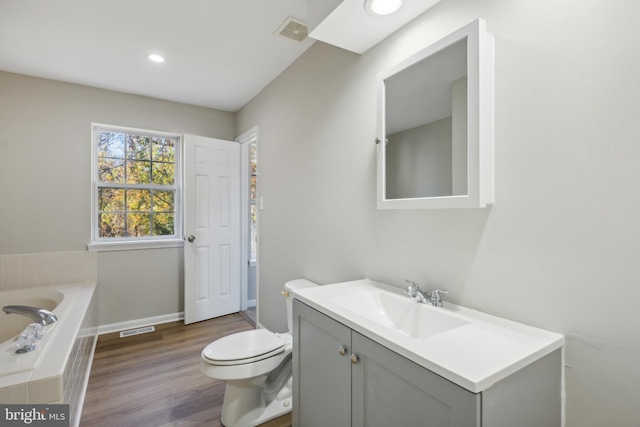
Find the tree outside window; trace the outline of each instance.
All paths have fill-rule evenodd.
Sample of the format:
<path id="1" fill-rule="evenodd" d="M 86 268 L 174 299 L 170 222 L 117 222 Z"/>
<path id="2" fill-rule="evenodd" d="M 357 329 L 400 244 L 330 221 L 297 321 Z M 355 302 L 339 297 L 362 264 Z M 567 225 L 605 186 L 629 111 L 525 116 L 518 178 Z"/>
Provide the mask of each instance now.
<path id="1" fill-rule="evenodd" d="M 176 168 L 180 144 L 179 136 L 162 134 L 154 132 L 94 125 L 94 147 L 96 155 L 95 161 L 97 165 L 95 174 L 96 196 L 94 213 L 96 227 L 94 240 L 135 240 L 147 238 L 160 238 L 164 236 L 177 237 L 177 196 L 179 175 Z"/>

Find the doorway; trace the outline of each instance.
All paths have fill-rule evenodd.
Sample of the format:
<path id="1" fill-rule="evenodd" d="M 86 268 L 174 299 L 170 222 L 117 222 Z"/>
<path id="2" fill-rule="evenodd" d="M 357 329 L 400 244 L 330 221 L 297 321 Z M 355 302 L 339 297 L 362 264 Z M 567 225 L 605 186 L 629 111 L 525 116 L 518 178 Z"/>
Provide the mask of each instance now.
<path id="1" fill-rule="evenodd" d="M 242 226 L 242 278 L 241 307 L 242 313 L 256 325 L 258 324 L 257 301 L 258 279 L 258 221 L 260 201 L 258 179 L 258 128 L 254 127 L 236 139 L 241 146 L 242 202 Z"/>

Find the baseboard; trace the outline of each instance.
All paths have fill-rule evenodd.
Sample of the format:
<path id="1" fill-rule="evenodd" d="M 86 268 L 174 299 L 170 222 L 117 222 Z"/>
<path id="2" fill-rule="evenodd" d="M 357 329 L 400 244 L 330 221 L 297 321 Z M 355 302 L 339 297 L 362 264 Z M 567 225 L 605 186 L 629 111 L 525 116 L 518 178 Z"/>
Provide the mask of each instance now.
<path id="1" fill-rule="evenodd" d="M 247 308 L 256 307 L 257 303 L 257 299 L 247 300 Z"/>
<path id="2" fill-rule="evenodd" d="M 98 326 L 98 335 L 123 331 L 123 330 L 134 329 L 146 326 L 154 325 L 176 321 L 183 320 L 184 318 L 184 312 L 180 312 L 178 313 L 174 313 L 151 317 L 104 325 Z"/>

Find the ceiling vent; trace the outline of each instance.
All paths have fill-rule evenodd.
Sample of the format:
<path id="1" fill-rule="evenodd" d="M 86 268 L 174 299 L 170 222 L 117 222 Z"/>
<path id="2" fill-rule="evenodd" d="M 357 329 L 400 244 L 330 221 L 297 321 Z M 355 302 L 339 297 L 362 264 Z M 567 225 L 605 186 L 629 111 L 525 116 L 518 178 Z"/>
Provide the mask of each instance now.
<path id="1" fill-rule="evenodd" d="M 308 29 L 306 23 L 290 16 L 289 16 L 283 23 L 276 31 L 276 33 L 284 37 L 292 39 L 301 42 L 307 37 L 308 33 Z"/>

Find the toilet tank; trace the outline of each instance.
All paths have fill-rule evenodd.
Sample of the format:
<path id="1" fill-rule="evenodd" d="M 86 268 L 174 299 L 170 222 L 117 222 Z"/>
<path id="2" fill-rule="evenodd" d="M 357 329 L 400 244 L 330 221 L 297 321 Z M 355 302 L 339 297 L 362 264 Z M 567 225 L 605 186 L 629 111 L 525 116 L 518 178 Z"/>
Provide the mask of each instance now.
<path id="1" fill-rule="evenodd" d="M 293 296 L 289 293 L 293 290 L 301 289 L 315 286 L 319 286 L 318 284 L 305 279 L 297 279 L 285 283 L 284 287 L 285 291 L 284 295 L 286 296 L 287 321 L 288 329 L 289 333 L 292 333 L 293 314 L 292 312 Z"/>

